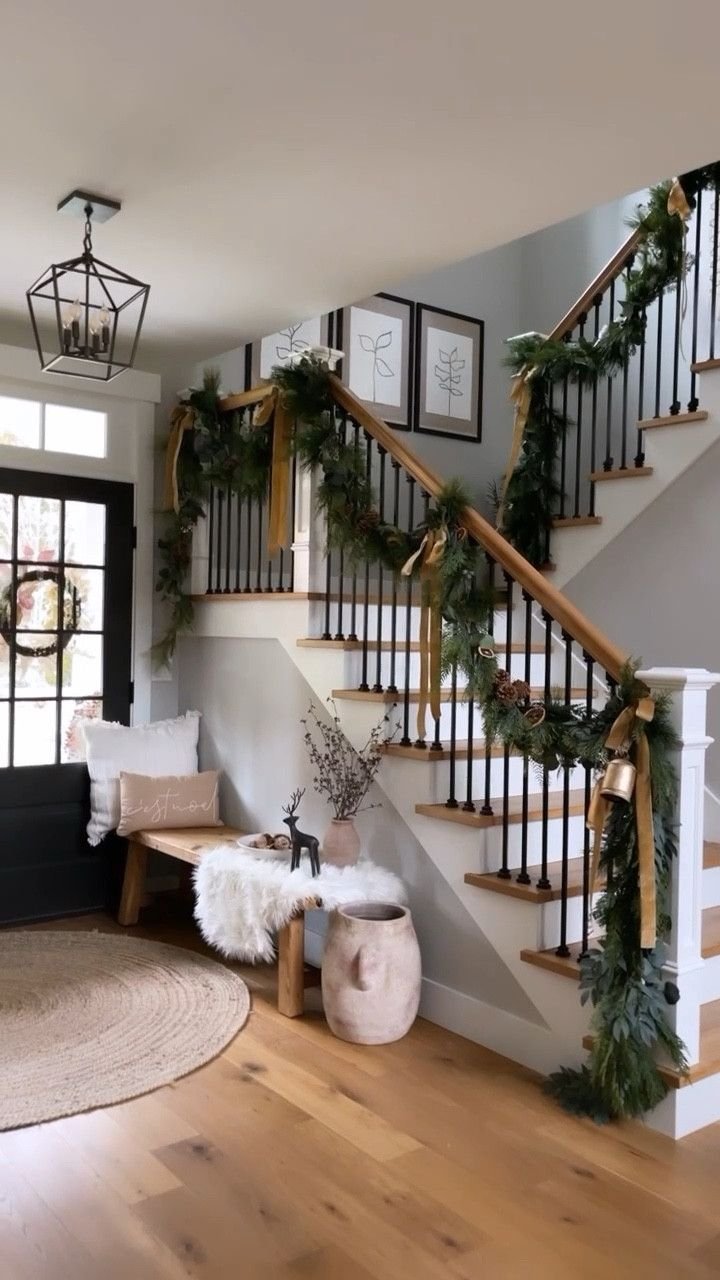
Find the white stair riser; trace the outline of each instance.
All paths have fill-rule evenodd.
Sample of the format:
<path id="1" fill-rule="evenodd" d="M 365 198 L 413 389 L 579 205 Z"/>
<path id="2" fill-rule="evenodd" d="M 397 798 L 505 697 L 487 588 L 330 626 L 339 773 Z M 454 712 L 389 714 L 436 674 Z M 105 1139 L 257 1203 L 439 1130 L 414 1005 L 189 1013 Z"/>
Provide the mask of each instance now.
<path id="1" fill-rule="evenodd" d="M 381 638 L 385 641 L 391 640 L 393 612 L 391 604 L 378 605 L 371 603 L 367 605 L 367 639 L 375 642 L 378 637 L 378 614 L 380 614 Z M 350 638 L 353 628 L 353 618 L 351 602 L 345 600 L 339 613 L 337 602 L 330 601 L 329 630 L 331 638 Z M 311 635 L 322 636 L 326 630 L 326 613 L 324 601 L 312 601 L 310 607 Z M 407 611 L 404 601 L 399 594 L 395 620 L 397 642 L 402 645 L 406 637 Z M 354 621 L 354 635 L 361 642 L 366 634 L 365 607 L 358 598 Z M 498 610 L 494 616 L 494 636 L 500 643 L 506 636 L 506 610 Z M 418 639 L 421 612 L 420 607 L 415 604 L 411 609 L 411 640 Z M 523 638 L 519 630 L 520 622 L 513 620 L 513 638 L 518 641 Z M 533 639 L 539 640 L 540 631 Z M 514 619 L 518 616 L 515 610 Z"/>
<path id="2" fill-rule="evenodd" d="M 720 867 L 708 868 L 704 870 L 702 876 L 702 905 L 703 909 L 717 906 L 720 906 Z"/>
<path id="3" fill-rule="evenodd" d="M 388 687 L 393 676 L 395 685 L 402 695 L 405 684 L 405 674 L 409 664 L 409 688 L 418 688 L 420 679 L 420 653 L 412 650 L 408 661 L 404 649 L 397 648 L 394 664 L 391 651 L 383 651 L 380 656 L 380 682 L 384 689 Z M 358 688 L 362 680 L 364 662 L 362 651 L 345 651 L 345 687 Z M 544 654 L 532 654 L 530 666 L 530 684 L 537 688 L 544 688 L 545 670 Z M 565 681 L 561 655 L 554 653 L 551 665 L 551 687 L 558 687 Z M 372 689 L 377 680 L 377 650 L 368 649 L 366 662 L 367 682 Z M 512 654 L 511 658 L 510 673 L 513 679 L 525 679 L 525 659 L 523 654 Z M 506 656 L 500 651 L 497 658 L 500 666 L 505 668 Z M 450 687 L 453 678 L 449 675 L 442 680 L 443 687 Z M 464 685 L 464 676 L 459 672 L 458 685 Z"/>
<path id="4" fill-rule="evenodd" d="M 466 739 L 468 735 L 468 703 L 463 700 L 458 700 L 455 705 L 455 740 Z M 446 741 L 450 741 L 452 730 L 452 702 L 442 700 L 440 710 L 440 739 Z M 417 699 L 409 704 L 409 736 L 413 743 L 417 736 L 417 718 L 418 704 Z M 475 705 L 473 715 L 473 739 L 483 739 L 483 719 L 481 711 Z M 391 718 L 393 726 L 396 722 L 403 723 L 403 703 L 402 696 L 399 692 Z M 434 721 L 428 708 L 426 719 L 426 728 L 428 745 L 432 742 L 434 737 Z M 382 704 L 367 702 L 366 706 L 371 708 L 368 723 L 378 720 L 382 708 Z M 348 704 L 341 700 L 338 704 L 341 708 Z M 399 742 L 402 731 L 394 739 Z M 595 705 L 602 705 L 600 698 Z M 355 701 L 356 707 L 363 704 Z M 392 701 L 388 706 L 393 707 Z"/>
<path id="5" fill-rule="evenodd" d="M 708 1003 L 720 999 L 720 955 L 705 959 L 698 983 L 699 998 L 701 1003 Z"/>
<path id="6" fill-rule="evenodd" d="M 503 833 L 501 825 L 478 829 L 410 813 L 413 827 L 422 835 L 423 843 L 437 854 L 438 860 L 442 860 L 444 848 L 452 844 L 453 852 L 459 856 L 462 850 L 463 867 L 467 871 L 490 873 L 497 871 L 502 863 L 502 851 Z M 542 859 L 542 821 L 531 821 L 527 828 L 527 862 L 529 867 L 539 867 Z M 563 845 L 563 826 L 561 818 L 549 818 L 547 830 L 548 862 L 560 861 Z M 570 858 L 582 856 L 584 840 L 584 821 L 580 815 L 574 815 L 568 821 L 568 852 Z M 508 827 L 508 867 L 519 870 L 522 854 L 522 828 L 520 823 L 511 823 Z"/>
<path id="7" fill-rule="evenodd" d="M 382 766 L 381 785 L 392 785 L 402 770 L 401 785 L 414 786 L 415 792 L 429 803 L 444 803 L 448 798 L 450 791 L 451 764 L 449 760 L 442 760 L 432 763 L 389 756 Z M 486 789 L 486 759 L 482 757 L 471 761 L 472 787 L 472 799 L 484 798 Z M 523 790 L 523 760 L 518 757 L 509 757 L 509 795 L 521 795 Z M 502 757 L 490 760 L 490 794 L 495 797 L 502 796 L 504 789 L 504 761 Z M 461 802 L 465 800 L 467 791 L 468 759 L 457 759 L 455 763 L 455 795 Z M 539 769 L 530 763 L 527 771 L 529 795 L 538 795 L 542 789 L 542 776 Z M 550 774 L 550 794 L 554 797 L 561 795 L 564 782 L 563 770 Z M 570 785 L 573 790 L 582 789 L 585 784 L 585 771 L 581 767 L 570 771 Z"/>

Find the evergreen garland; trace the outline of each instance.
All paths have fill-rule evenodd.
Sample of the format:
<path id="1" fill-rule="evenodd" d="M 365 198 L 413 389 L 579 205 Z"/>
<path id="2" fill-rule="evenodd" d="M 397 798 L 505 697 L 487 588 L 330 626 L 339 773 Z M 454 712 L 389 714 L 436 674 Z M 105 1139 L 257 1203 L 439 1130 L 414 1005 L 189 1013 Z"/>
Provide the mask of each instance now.
<path id="1" fill-rule="evenodd" d="M 439 596 L 444 628 L 442 662 L 444 673 L 462 672 L 469 696 L 482 708 L 487 742 L 497 741 L 549 771 L 582 764 L 600 770 L 606 761 L 604 742 L 617 715 L 645 692 L 629 666 L 606 705 L 597 712 L 555 697 L 533 704 L 528 686 L 500 669 L 490 626 L 501 594 L 483 579 L 484 553 L 468 536 L 461 519 L 469 499 L 458 481 L 449 481 L 431 505 L 426 520 L 408 533 L 380 519 L 365 467 L 334 410 L 326 367 L 310 356 L 296 364 L 275 370 L 272 378 L 297 423 L 293 447 L 302 467 L 319 470 L 318 505 L 326 516 L 329 543 L 342 547 L 351 559 L 379 562 L 396 574 L 430 529 L 443 529 L 447 536 L 439 569 Z M 600 1120 L 641 1114 L 658 1103 L 667 1090 L 654 1061 L 659 1047 L 679 1071 L 685 1070 L 684 1048 L 665 1020 L 665 1003 L 673 1003 L 678 991 L 661 979 L 662 941 L 669 928 L 666 907 L 670 865 L 676 851 L 673 824 L 678 788 L 670 756 L 675 744 L 666 701 L 659 699 L 651 723 L 636 720 L 634 734 L 647 733 L 650 748 L 658 894 L 658 945 L 651 954 L 640 950 L 639 881 L 633 806 L 615 805 L 606 826 L 600 863 L 607 885 L 594 914 L 604 931 L 604 940 L 581 961 L 581 999 L 592 1002 L 593 1045 L 588 1063 L 579 1071 L 564 1069 L 549 1078 L 547 1089 L 567 1108 Z M 170 626 L 159 652 L 172 654 L 178 629 L 192 624 L 192 604 L 183 587 L 190 561 L 192 532 L 212 483 L 227 485 L 242 496 L 262 497 L 267 490 L 273 437 L 269 428 L 244 424 L 238 415 L 219 413 L 217 375 L 208 371 L 202 388 L 191 392 L 186 402 L 195 412 L 194 427 L 183 437 L 178 466 L 180 505 L 159 545 L 164 559 L 157 588 L 173 609 Z"/>
<path id="2" fill-rule="evenodd" d="M 667 290 L 678 287 L 688 266 L 683 219 L 668 210 L 668 196 L 672 185 L 668 180 L 652 188 L 646 205 L 639 207 L 631 225 L 641 232 L 633 264 L 626 277 L 626 287 L 618 318 L 606 325 L 597 339 L 550 339 L 534 332 L 509 339 L 510 353 L 506 362 L 515 374 L 532 372 L 529 382 L 531 397 L 521 453 L 506 490 L 502 526 L 505 536 L 534 566 L 541 567 L 547 559 L 548 540 L 560 493 L 556 464 L 565 434 L 573 421 L 553 405 L 553 387 L 563 382 L 586 384 L 616 374 L 641 343 L 646 325 L 646 310 Z M 683 175 L 680 181 L 690 205 L 699 189 L 716 186 L 720 178 L 720 163 Z"/>

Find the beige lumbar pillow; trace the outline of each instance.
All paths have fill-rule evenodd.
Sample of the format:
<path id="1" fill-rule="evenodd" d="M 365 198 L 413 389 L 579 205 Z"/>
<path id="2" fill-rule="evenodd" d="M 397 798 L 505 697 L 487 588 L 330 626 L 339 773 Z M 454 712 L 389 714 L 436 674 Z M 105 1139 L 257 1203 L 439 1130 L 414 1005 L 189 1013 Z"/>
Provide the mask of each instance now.
<path id="1" fill-rule="evenodd" d="M 117 828 L 118 835 L 128 835 L 139 830 L 220 826 L 218 788 L 219 772 L 207 771 L 195 775 L 155 777 L 124 772 L 120 772 L 120 821 Z"/>

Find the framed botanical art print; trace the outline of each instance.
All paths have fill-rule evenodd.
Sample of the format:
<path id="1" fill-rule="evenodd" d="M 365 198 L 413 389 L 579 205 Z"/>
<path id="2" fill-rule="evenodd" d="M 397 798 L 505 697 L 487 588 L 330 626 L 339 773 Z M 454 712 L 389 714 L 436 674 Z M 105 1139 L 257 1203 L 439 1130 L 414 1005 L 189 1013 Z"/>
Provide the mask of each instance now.
<path id="1" fill-rule="evenodd" d="M 415 429 L 420 432 L 477 441 L 481 439 L 481 424 L 484 333 L 483 321 L 439 308 L 418 304 L 416 322 Z"/>
<path id="2" fill-rule="evenodd" d="M 250 388 L 270 379 L 273 366 L 284 364 L 289 356 L 312 346 L 330 346 L 330 316 L 323 316 L 308 320 L 286 325 L 284 329 L 251 343 L 248 374 Z"/>
<path id="3" fill-rule="evenodd" d="M 337 344 L 344 352 L 341 368 L 342 382 L 379 417 L 394 427 L 409 430 L 411 422 L 412 378 L 414 332 L 414 302 L 382 293 L 346 307 L 338 313 Z"/>

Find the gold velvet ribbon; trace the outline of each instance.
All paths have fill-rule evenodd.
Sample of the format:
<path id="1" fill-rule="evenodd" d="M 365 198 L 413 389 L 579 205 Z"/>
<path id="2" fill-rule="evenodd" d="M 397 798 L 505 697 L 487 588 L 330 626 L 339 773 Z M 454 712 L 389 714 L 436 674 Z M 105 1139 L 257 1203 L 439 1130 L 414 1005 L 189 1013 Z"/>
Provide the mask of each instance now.
<path id="1" fill-rule="evenodd" d="M 642 949 L 651 949 L 656 943 L 657 918 L 654 840 L 649 746 L 646 733 L 640 733 L 633 744 L 632 737 L 636 718 L 648 722 L 653 719 L 655 707 L 653 699 L 648 696 L 622 710 L 608 733 L 605 745 L 607 749 L 628 754 L 632 748 L 635 755 L 636 777 L 633 800 L 636 826 L 640 899 L 640 944 Z M 613 802 L 601 795 L 603 780 L 602 775 L 595 784 L 586 820 L 587 825 L 594 833 L 590 881 L 591 893 L 595 890 L 599 868 L 601 845 L 605 824 Z"/>
<path id="2" fill-rule="evenodd" d="M 271 557 L 282 547 L 287 547 L 288 531 L 288 506 L 290 491 L 290 446 L 293 424 L 284 399 L 276 387 L 271 394 L 257 404 L 253 416 L 254 426 L 266 425 L 274 415 L 271 472 L 268 539 L 268 552 Z"/>
<path id="3" fill-rule="evenodd" d="M 497 517 L 497 527 L 502 528 L 506 494 L 509 483 L 518 461 L 522 445 L 531 403 L 532 393 L 531 381 L 536 372 L 536 368 L 525 365 L 512 377 L 509 399 L 514 406 L 514 419 L 511 446 L 505 473 L 503 478 Z"/>
<path id="4" fill-rule="evenodd" d="M 170 423 L 170 430 L 166 449 L 164 481 L 163 509 L 167 511 L 174 510 L 176 513 L 179 509 L 179 497 L 177 473 L 178 460 L 185 431 L 193 427 L 195 419 L 195 414 L 193 409 L 185 405 L 179 405 L 173 410 Z"/>
<path id="5" fill-rule="evenodd" d="M 668 193 L 667 210 L 670 215 L 676 214 L 681 218 L 683 233 L 683 240 L 682 259 L 680 271 L 682 281 L 683 293 L 681 309 L 681 321 L 684 322 L 687 311 L 688 303 L 687 272 L 687 224 L 692 212 L 684 190 L 679 179 L 675 178 Z M 682 326 L 680 332 L 680 349 L 684 359 Z"/>
<path id="6" fill-rule="evenodd" d="M 428 704 L 434 719 L 439 720 L 440 714 L 442 620 L 439 567 L 447 541 L 447 530 L 444 525 L 439 529 L 429 529 L 417 551 L 403 565 L 401 573 L 408 577 L 419 559 L 422 590 L 419 642 L 420 648 L 420 682 L 417 721 L 418 740 L 424 741 L 426 736 L 426 716 Z"/>

